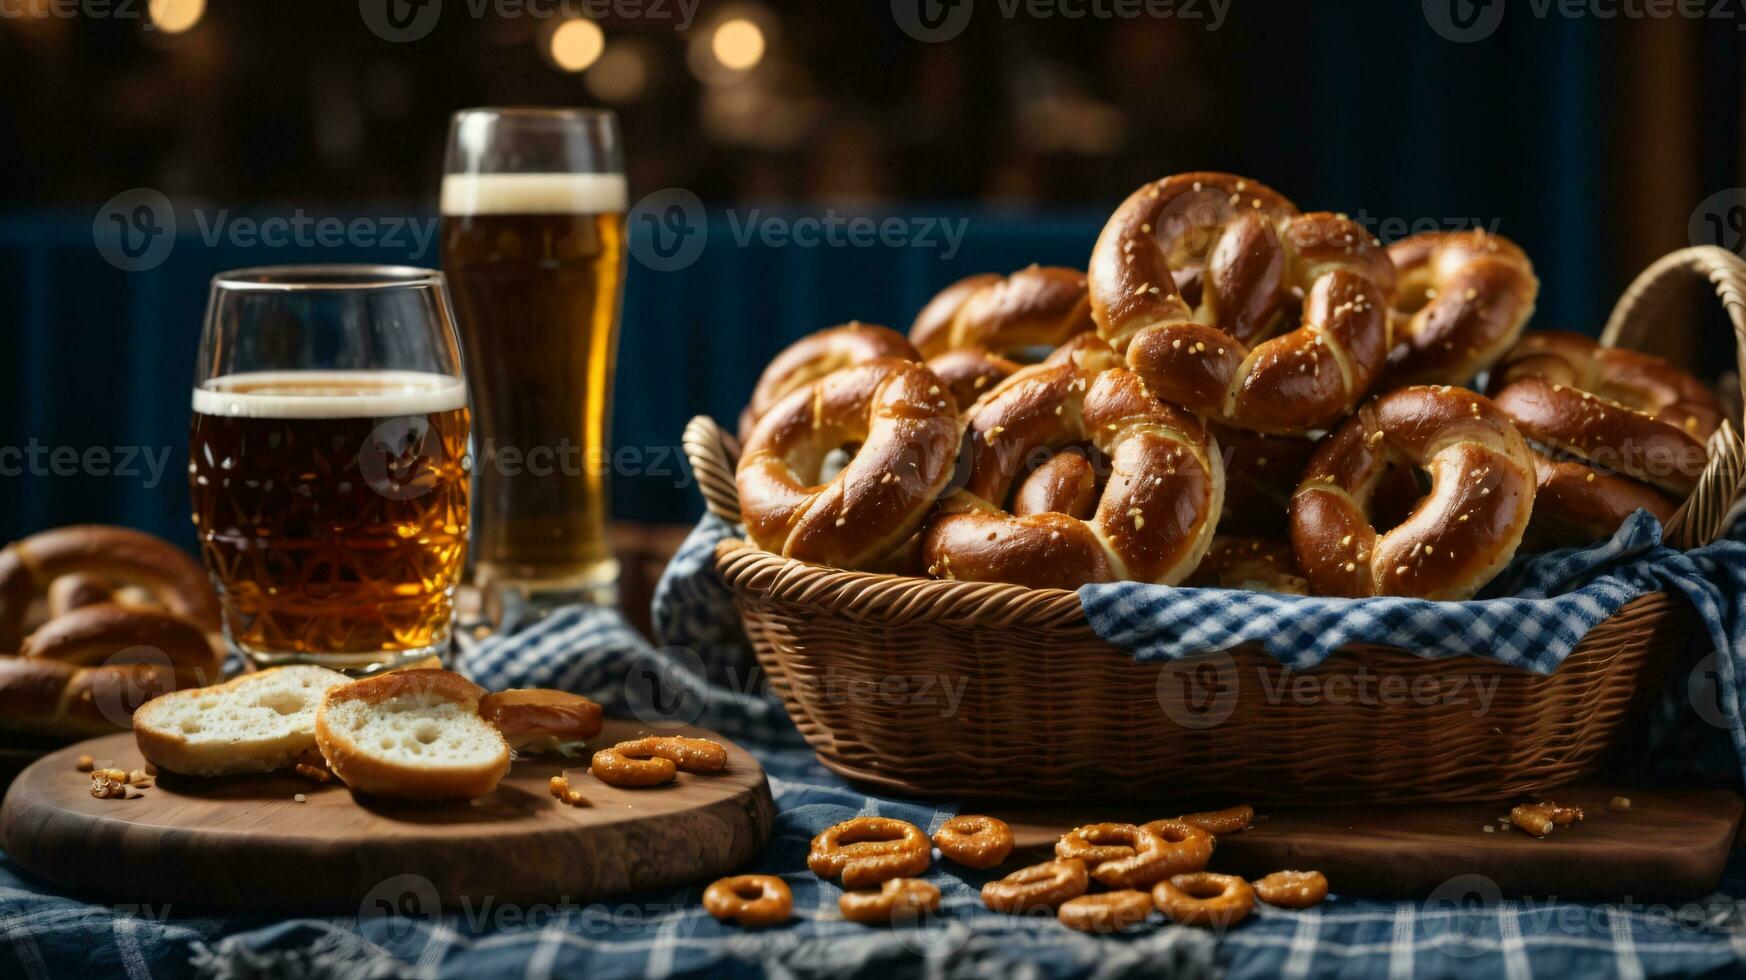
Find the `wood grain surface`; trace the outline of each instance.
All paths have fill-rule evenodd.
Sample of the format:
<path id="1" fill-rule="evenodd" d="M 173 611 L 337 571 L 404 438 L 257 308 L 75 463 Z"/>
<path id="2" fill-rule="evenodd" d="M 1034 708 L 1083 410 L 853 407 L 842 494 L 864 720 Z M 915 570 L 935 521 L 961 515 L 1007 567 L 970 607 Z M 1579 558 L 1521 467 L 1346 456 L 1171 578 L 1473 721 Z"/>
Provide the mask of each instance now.
<path id="1" fill-rule="evenodd" d="M 1459 876 L 1478 875 L 1493 882 L 1499 895 L 1565 899 L 1662 901 L 1694 898 L 1709 893 L 1719 881 L 1745 805 L 1738 794 L 1725 790 L 1643 789 L 1585 780 L 1547 794 L 1558 803 L 1584 807 L 1586 819 L 1540 840 L 1497 822 L 1515 802 L 1301 808 L 1262 808 L 1252 829 L 1220 838 L 1209 869 L 1255 877 L 1282 869 L 1323 871 L 1336 893 L 1384 898 L 1427 898 Z M 1150 811 L 1122 812 L 1118 806 L 1090 809 L 990 810 L 1013 826 L 1018 848 L 1037 853 L 1048 852 L 1060 834 L 1077 825 L 1101 820 L 1142 821 L 1176 814 Z M 1631 799 L 1629 810 L 1612 810 L 1608 804 L 1616 795 Z"/>
<path id="2" fill-rule="evenodd" d="M 384 887 L 453 906 L 484 903 L 589 902 L 631 892 L 713 879 L 748 862 L 770 837 L 775 811 L 764 772 L 746 751 L 707 730 L 679 729 L 657 732 L 714 738 L 729 748 L 728 769 L 712 776 L 681 773 L 675 783 L 651 789 L 616 789 L 586 774 L 586 760 L 547 756 L 519 759 L 493 795 L 471 803 L 409 804 L 356 796 L 337 781 L 323 785 L 286 773 L 209 780 L 165 774 L 135 799 L 95 799 L 89 794 L 90 777 L 76 770 L 77 757 L 88 753 L 100 764 L 130 769 L 144 766 L 130 732 L 74 744 L 36 761 L 14 781 L 0 810 L 0 845 L 26 870 L 88 897 L 172 905 L 179 911 L 205 908 L 354 912 L 382 898 Z M 547 781 L 566 769 L 592 805 L 572 808 L 551 797 Z M 593 746 L 652 733 L 637 722 L 609 720 Z"/>

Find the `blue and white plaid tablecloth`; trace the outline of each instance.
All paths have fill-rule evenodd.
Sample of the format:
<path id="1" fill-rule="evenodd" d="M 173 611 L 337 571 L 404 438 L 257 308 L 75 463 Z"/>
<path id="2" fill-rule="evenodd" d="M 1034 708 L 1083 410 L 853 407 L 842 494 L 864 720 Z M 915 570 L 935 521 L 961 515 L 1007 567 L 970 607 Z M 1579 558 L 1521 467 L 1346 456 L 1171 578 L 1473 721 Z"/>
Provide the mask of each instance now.
<path id="1" fill-rule="evenodd" d="M 895 815 L 933 831 L 955 808 L 866 796 L 823 769 L 805 747 L 734 633 L 731 604 L 708 568 L 714 544 L 733 530 L 707 517 L 677 556 L 655 600 L 663 647 L 651 646 L 610 611 L 567 610 L 518 635 L 490 641 L 469 652 L 460 667 L 487 686 L 556 686 L 587 693 L 613 711 L 649 722 L 696 722 L 733 737 L 756 753 L 768 771 L 779 814 L 772 841 L 746 870 L 781 875 L 795 891 L 795 921 L 758 933 L 719 923 L 700 909 L 701 884 L 594 904 L 504 908 L 484 897 L 458 910 L 440 911 L 416 900 L 417 888 L 390 881 L 392 914 L 378 914 L 374 893 L 364 915 L 294 919 L 180 914 L 176 909 L 91 904 L 34 880 L 0 857 L 0 977 L 459 977 L 812 976 L 881 978 L 914 973 L 940 977 L 1339 976 L 1675 976 L 1746 973 L 1746 861 L 1736 861 L 1716 894 L 1678 906 L 1601 905 L 1566 902 L 1555 896 L 1501 899 L 1484 880 L 1456 879 L 1422 902 L 1381 902 L 1340 894 L 1304 913 L 1262 909 L 1223 936 L 1155 921 L 1130 935 L 1094 938 L 1073 933 L 1048 917 L 1012 917 L 987 911 L 977 895 L 985 876 L 938 862 L 927 876 L 945 894 L 941 914 L 902 928 L 867 928 L 843 921 L 835 909 L 839 889 L 807 872 L 804 855 L 811 836 L 834 822 L 859 814 Z M 1652 527 L 1634 523 L 1601 550 L 1557 555 L 1515 568 L 1506 589 L 1539 589 L 1534 600 L 1444 606 L 1385 599 L 1358 616 L 1335 601 L 1270 598 L 1237 604 L 1216 593 L 1114 586 L 1081 592 L 1098 630 L 1149 658 L 1257 639 L 1293 665 L 1310 664 L 1347 639 L 1390 640 L 1437 657 L 1489 648 L 1530 669 L 1552 670 L 1585 629 L 1643 590 L 1671 587 L 1691 597 L 1711 630 L 1718 695 L 1710 709 L 1688 703 L 1697 686 L 1678 683 L 1659 714 L 1676 745 L 1745 744 L 1739 717 L 1746 545 L 1731 542 L 1685 556 L 1661 552 Z"/>

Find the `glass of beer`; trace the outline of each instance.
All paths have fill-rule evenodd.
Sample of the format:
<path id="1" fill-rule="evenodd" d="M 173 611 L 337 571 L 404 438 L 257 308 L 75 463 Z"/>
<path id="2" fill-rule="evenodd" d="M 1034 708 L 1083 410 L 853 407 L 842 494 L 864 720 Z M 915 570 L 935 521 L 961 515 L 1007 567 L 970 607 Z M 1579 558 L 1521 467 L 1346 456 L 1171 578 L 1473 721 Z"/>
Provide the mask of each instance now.
<path id="1" fill-rule="evenodd" d="M 190 483 L 194 519 L 205 563 L 221 596 L 226 634 L 232 646 L 262 666 L 299 662 L 357 671 L 387 668 L 446 652 L 454 619 L 454 593 L 463 569 L 469 532 L 470 420 L 457 337 L 442 275 L 427 269 L 361 266 L 291 266 L 240 270 L 219 275 L 212 282 L 192 400 Z"/>
<path id="2" fill-rule="evenodd" d="M 606 534 L 610 412 L 626 257 L 625 218 L 627 195 L 617 121 L 610 112 L 563 109 L 475 109 L 458 112 L 452 120 L 441 198 L 443 267 L 454 292 L 478 433 L 476 445 L 474 579 L 499 627 L 572 603 L 615 603 L 618 567 Z"/>

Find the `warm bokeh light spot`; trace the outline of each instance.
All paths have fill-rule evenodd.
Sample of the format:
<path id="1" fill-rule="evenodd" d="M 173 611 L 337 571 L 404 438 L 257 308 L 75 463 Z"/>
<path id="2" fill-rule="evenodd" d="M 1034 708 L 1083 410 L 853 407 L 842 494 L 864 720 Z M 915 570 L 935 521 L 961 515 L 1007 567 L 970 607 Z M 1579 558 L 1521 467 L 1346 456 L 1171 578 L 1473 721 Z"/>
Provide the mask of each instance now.
<path id="1" fill-rule="evenodd" d="M 736 18 L 722 22 L 714 31 L 711 42 L 711 49 L 715 57 L 723 66 L 736 71 L 750 70 L 762 60 L 766 46 L 765 36 L 761 28 L 750 19 Z"/>
<path id="2" fill-rule="evenodd" d="M 600 27 L 591 20 L 577 18 L 567 21 L 553 31 L 550 40 L 550 55 L 557 67 L 568 72 L 580 72 L 590 67 L 600 58 L 605 46 L 604 34 Z"/>
<path id="3" fill-rule="evenodd" d="M 194 27 L 203 17 L 206 6 L 205 0 L 149 0 L 148 13 L 152 24 L 156 29 L 165 33 L 174 34 L 182 33 Z"/>

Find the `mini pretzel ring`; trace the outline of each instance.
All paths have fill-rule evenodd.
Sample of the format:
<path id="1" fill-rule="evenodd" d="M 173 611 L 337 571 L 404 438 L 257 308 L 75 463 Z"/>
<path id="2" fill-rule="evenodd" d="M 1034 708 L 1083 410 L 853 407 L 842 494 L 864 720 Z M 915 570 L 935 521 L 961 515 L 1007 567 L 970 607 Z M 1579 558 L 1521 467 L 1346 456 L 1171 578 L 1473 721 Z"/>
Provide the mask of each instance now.
<path id="1" fill-rule="evenodd" d="M 1156 884 L 1151 892 L 1154 902 L 1171 920 L 1179 924 L 1223 928 L 1233 925 L 1245 918 L 1253 909 L 1254 891 L 1244 879 L 1237 876 L 1200 872 L 1179 875 Z"/>
<path id="2" fill-rule="evenodd" d="M 778 924 L 788 919 L 792 912 L 792 894 L 788 885 L 778 878 L 770 875 L 749 874 L 719 879 L 708 886 L 703 895 L 703 905 L 712 916 L 723 921 L 736 921 L 746 928 L 760 928 Z"/>
<path id="3" fill-rule="evenodd" d="M 931 850 L 922 829 L 903 819 L 863 816 L 830 826 L 814 838 L 807 854 L 807 866 L 822 879 L 833 879 L 844 872 L 851 860 L 860 863 L 889 856 L 909 856 L 904 866 L 913 865 L 913 854 L 921 854 L 924 869 Z M 898 873 L 865 883 L 870 884 L 905 875 Z M 856 876 L 858 880 L 872 869 L 865 866 Z"/>
<path id="4" fill-rule="evenodd" d="M 672 760 L 660 757 L 636 758 L 626 755 L 620 746 L 598 751 L 592 756 L 590 770 L 596 778 L 610 785 L 627 788 L 649 787 L 673 781 L 676 777 L 677 767 Z"/>
<path id="5" fill-rule="evenodd" d="M 1014 837 L 1008 825 L 997 818 L 975 815 L 960 815 L 947 820 L 933 836 L 932 840 L 943 856 L 959 864 L 976 869 L 986 869 L 996 867 L 1009 856 L 1014 846 Z"/>
<path id="6" fill-rule="evenodd" d="M 1320 871 L 1294 871 L 1286 870 L 1272 873 L 1252 883 L 1257 896 L 1267 904 L 1279 907 L 1297 909 L 1308 908 L 1321 902 L 1328 895 L 1329 887 L 1327 879 Z"/>
<path id="7" fill-rule="evenodd" d="M 1155 908 L 1151 896 L 1145 891 L 1129 889 L 1080 896 L 1063 903 L 1058 910 L 1058 919 L 1063 925 L 1083 932 L 1105 934 L 1124 930 L 1143 922 Z"/>
<path id="8" fill-rule="evenodd" d="M 982 888 L 981 895 L 985 905 L 996 911 L 1017 913 L 1056 908 L 1067 901 L 1084 894 L 1089 885 L 1085 862 L 1078 859 L 1058 859 L 1020 869 L 999 880 L 988 882 Z"/>
<path id="9" fill-rule="evenodd" d="M 1113 888 L 1144 887 L 1175 874 L 1198 871 L 1204 868 L 1214 849 L 1214 840 L 1208 833 L 1195 826 L 1175 821 L 1159 820 L 1131 829 L 1135 853 L 1130 857 L 1105 862 L 1094 867 L 1091 873 L 1099 882 Z"/>
<path id="10" fill-rule="evenodd" d="M 1250 827 L 1254 818 L 1253 806 L 1243 804 L 1217 811 L 1198 812 L 1183 815 L 1176 818 L 1176 822 L 1190 825 L 1215 835 L 1234 834 Z"/>
<path id="11" fill-rule="evenodd" d="M 679 770 L 694 773 L 716 773 L 726 767 L 727 755 L 725 748 L 712 740 L 680 736 L 652 736 L 620 743 L 613 748 L 622 755 L 638 759 L 659 758 L 671 761 Z"/>
<path id="12" fill-rule="evenodd" d="M 846 891 L 839 899 L 839 908 L 844 917 L 850 921 L 866 924 L 879 924 L 912 920 L 922 914 L 936 911 L 942 895 L 937 887 L 925 881 L 905 877 L 886 880 L 877 891 Z"/>
<path id="13" fill-rule="evenodd" d="M 1081 859 L 1094 868 L 1097 864 L 1134 857 L 1138 849 L 1137 836 L 1138 828 L 1131 824 L 1115 823 L 1100 823 L 1080 826 L 1064 834 L 1055 845 L 1056 857 L 1063 859 Z"/>

